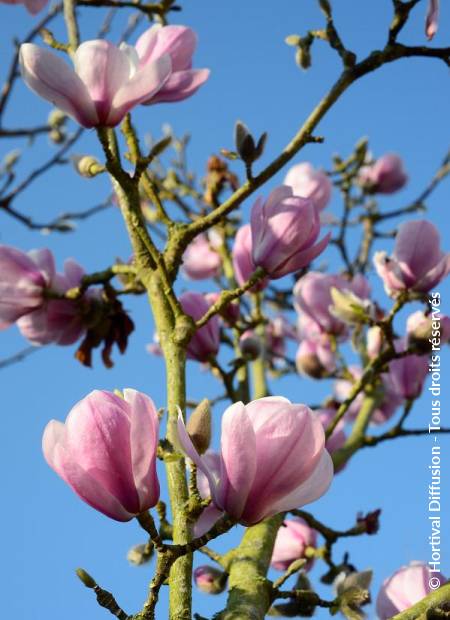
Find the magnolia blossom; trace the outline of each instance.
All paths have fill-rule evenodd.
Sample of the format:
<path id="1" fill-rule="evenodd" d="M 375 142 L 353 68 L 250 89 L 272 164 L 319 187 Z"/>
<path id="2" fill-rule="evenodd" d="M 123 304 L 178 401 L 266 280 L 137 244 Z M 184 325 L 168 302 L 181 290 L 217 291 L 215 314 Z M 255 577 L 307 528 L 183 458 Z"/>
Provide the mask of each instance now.
<path id="1" fill-rule="evenodd" d="M 336 426 L 331 435 L 326 442 L 326 448 L 331 455 L 338 450 L 343 447 L 346 441 L 345 426 L 344 420 L 342 418 Z M 325 431 L 326 431 L 336 415 L 336 409 L 330 407 L 328 408 L 314 410 L 314 412 L 319 418 Z"/>
<path id="2" fill-rule="evenodd" d="M 187 358 L 203 362 L 207 361 L 210 356 L 215 356 L 219 350 L 220 342 L 220 324 L 218 316 L 216 314 L 202 327 L 195 332 L 191 339 L 187 348 Z M 186 292 L 181 295 L 180 299 L 180 303 L 185 313 L 189 315 L 196 321 L 200 319 L 208 310 L 210 306 L 204 295 L 196 292 Z"/>
<path id="3" fill-rule="evenodd" d="M 408 177 L 404 169 L 402 160 L 398 155 L 392 154 L 387 154 L 378 159 L 373 164 L 363 167 L 360 172 L 359 179 L 362 185 L 368 188 L 371 192 L 385 194 L 391 194 L 401 189 L 406 184 Z"/>
<path id="4" fill-rule="evenodd" d="M 305 552 L 307 548 L 316 546 L 317 536 L 316 532 L 301 518 L 286 519 L 278 530 L 274 545 L 271 561 L 271 565 L 275 570 L 286 571 L 292 562 L 298 559 L 305 557 Z M 312 567 L 313 563 L 311 560 L 304 567 L 308 570 Z"/>
<path id="5" fill-rule="evenodd" d="M 254 265 L 264 268 L 272 279 L 277 279 L 294 272 L 308 265 L 315 258 L 325 250 L 331 234 L 326 235 L 320 242 L 316 243 L 320 230 L 320 222 L 318 212 L 312 200 L 293 195 L 292 187 L 286 186 L 281 186 L 273 190 L 266 201 L 261 197 L 254 203 L 251 214 L 252 256 Z"/>
<path id="6" fill-rule="evenodd" d="M 137 41 L 135 48 L 141 69 L 158 60 L 166 54 L 170 55 L 171 65 L 171 75 L 159 91 L 147 99 L 143 104 L 152 104 L 162 102 L 174 102 L 186 99 L 195 93 L 208 78 L 210 73 L 209 69 L 192 69 L 192 58 L 197 45 L 197 35 L 193 30 L 187 27 L 176 25 L 163 26 L 156 24 L 144 32 Z"/>
<path id="7" fill-rule="evenodd" d="M 287 399 L 280 397 L 268 397 L 253 401 L 246 405 L 241 402 L 234 403 L 225 412 L 222 421 L 220 468 L 199 455 L 188 435 L 181 414 L 178 423 L 179 441 L 186 454 L 207 478 L 212 498 L 212 505 L 201 517 L 196 532 L 206 531 L 222 512 L 245 525 L 251 525 L 282 511 L 286 511 L 316 500 L 325 493 L 332 481 L 333 469 L 331 458 L 324 446 L 325 442 L 324 432 L 321 423 L 307 406 L 299 404 L 291 404 Z"/>
<path id="8" fill-rule="evenodd" d="M 252 234 L 250 225 L 248 224 L 241 227 L 236 234 L 232 251 L 232 256 L 234 272 L 237 282 L 241 286 L 248 280 L 257 268 L 253 261 L 252 252 Z M 253 292 L 261 290 L 267 286 L 268 278 L 264 278 L 251 289 Z"/>
<path id="9" fill-rule="evenodd" d="M 443 252 L 440 247 L 440 236 L 436 227 L 430 222 L 426 220 L 416 220 L 402 223 L 398 231 L 392 256 L 388 257 L 386 252 L 376 252 L 374 258 L 374 264 L 377 272 L 383 281 L 385 289 L 388 295 L 393 296 L 404 290 L 409 290 L 417 292 L 428 292 L 442 280 L 450 272 L 450 255 Z"/>
<path id="10" fill-rule="evenodd" d="M 212 278 L 220 274 L 222 261 L 220 256 L 217 251 L 213 248 L 207 236 L 205 235 L 198 235 L 189 245 L 183 255 L 183 271 L 187 278 L 194 280 L 199 280 Z"/>
<path id="11" fill-rule="evenodd" d="M 32 344 L 39 345 L 54 343 L 61 345 L 68 345 L 77 341 L 86 331 L 86 325 L 83 319 L 83 309 L 87 310 L 95 301 L 97 295 L 96 291 L 89 291 L 79 300 L 59 299 L 48 299 L 39 307 L 23 316 L 17 321 L 17 325 L 23 336 L 29 340 Z M 84 275 L 84 271 L 81 266 L 72 259 L 65 260 L 63 274 L 54 274 L 52 278 L 52 292 L 62 295 L 69 289 L 79 286 Z"/>
<path id="12" fill-rule="evenodd" d="M 70 411 L 65 423 L 53 420 L 46 427 L 43 438 L 43 450 L 46 461 L 56 472 L 84 501 L 97 510 L 118 521 L 127 521 L 156 504 L 159 498 L 159 485 L 156 472 L 156 453 L 158 442 L 158 416 L 154 403 L 148 396 L 131 389 L 125 389 L 122 397 L 106 391 L 93 391 Z"/>
<path id="13" fill-rule="evenodd" d="M 203 565 L 194 569 L 193 573 L 193 577 L 196 587 L 202 592 L 209 594 L 219 594 L 225 590 L 227 579 L 227 574 L 219 569 L 208 565 Z"/>
<path id="14" fill-rule="evenodd" d="M 428 357 L 424 355 L 416 355 L 414 354 L 392 360 L 389 364 L 389 376 L 395 391 L 398 394 L 404 399 L 413 399 L 418 397 L 422 391 L 425 380 L 428 374 Z M 406 342 L 403 340 L 398 340 L 395 344 L 396 352 L 403 352 L 406 348 Z"/>
<path id="15" fill-rule="evenodd" d="M 438 339 L 441 345 L 450 341 L 450 317 L 443 315 L 439 312 L 434 312 L 430 314 L 426 315 L 422 310 L 418 310 L 409 316 L 406 323 L 406 331 L 408 343 L 418 346 L 424 345 L 424 349 L 431 349 L 433 339 L 437 342 Z"/>
<path id="16" fill-rule="evenodd" d="M 331 375 L 336 368 L 336 356 L 331 344 L 330 338 L 326 334 L 322 334 L 318 337 L 306 338 L 301 341 L 297 350 L 295 360 L 297 369 L 299 373 L 316 379 L 323 378 Z"/>
<path id="17" fill-rule="evenodd" d="M 347 332 L 346 323 L 333 312 L 333 301 L 331 292 L 332 288 L 353 293 L 358 299 L 367 304 L 367 300 L 370 294 L 370 288 L 366 279 L 360 273 L 350 281 L 339 275 L 326 274 L 318 272 L 309 272 L 299 279 L 294 288 L 295 307 L 300 314 L 304 313 L 310 320 L 317 324 L 321 331 L 338 336 L 345 336 Z"/>
<path id="18" fill-rule="evenodd" d="M 56 274 L 54 260 L 50 251 L 46 249 L 32 251 L 26 254 L 12 247 L 0 245 L 0 329 L 5 329 L 26 314 L 42 306 L 45 298 L 45 293 L 51 286 Z"/>
<path id="19" fill-rule="evenodd" d="M 47 4 L 48 0 L 0 0 L 2 3 L 15 5 L 16 4 L 24 4 L 27 10 L 30 14 L 35 15 L 41 11 L 46 4 Z"/>
<path id="20" fill-rule="evenodd" d="M 312 199 L 316 207 L 319 211 L 323 210 L 328 204 L 330 200 L 332 189 L 332 184 L 326 173 L 322 170 L 317 170 L 309 162 L 302 162 L 290 168 L 284 180 L 284 185 L 291 186 L 294 194 L 301 197 Z"/>
<path id="21" fill-rule="evenodd" d="M 159 101 L 175 101 L 191 96 L 208 77 L 207 70 L 194 71 L 190 67 L 196 40 L 195 34 L 189 29 L 179 26 L 153 26 L 141 36 L 135 48 L 123 43 L 119 48 L 104 40 L 92 40 L 82 43 L 75 52 L 73 69 L 57 55 L 32 43 L 24 43 L 20 49 L 20 62 L 22 74 L 27 85 L 39 95 L 52 103 L 87 128 L 99 126 L 116 126 L 132 108 L 141 103 L 149 104 Z"/>
<path id="22" fill-rule="evenodd" d="M 83 320 L 83 307 L 89 305 L 95 296 L 95 292 L 86 294 L 79 300 L 58 299 L 54 296 L 62 295 L 68 290 L 79 285 L 84 274 L 83 269 L 72 259 L 65 260 L 64 274 L 57 273 L 53 255 L 48 249 L 34 250 L 26 254 L 14 248 L 0 245 L 0 329 L 5 329 L 15 322 L 25 338 L 35 345 L 41 345 L 54 342 L 63 346 L 77 341 L 86 329 Z"/>
<path id="23" fill-rule="evenodd" d="M 403 400 L 403 396 L 398 390 L 389 373 L 381 373 L 380 400 L 377 407 L 373 413 L 371 419 L 371 423 L 376 425 L 383 424 L 393 416 L 396 410 Z M 336 396 L 340 401 L 344 401 L 348 397 L 353 386 L 353 382 L 346 380 L 340 380 L 335 382 L 334 391 Z M 364 393 L 360 392 L 350 405 L 346 415 L 348 419 L 355 419 L 358 415 L 365 397 Z M 354 366 L 349 366 L 349 370 L 352 376 L 355 381 L 360 379 L 363 373 L 362 367 Z"/>
<path id="24" fill-rule="evenodd" d="M 429 0 L 428 10 L 427 10 L 425 30 L 428 40 L 432 40 L 438 29 L 439 19 L 439 0 Z"/>
<path id="25" fill-rule="evenodd" d="M 421 600 L 434 590 L 430 585 L 430 580 L 433 576 L 442 585 L 446 582 L 446 578 L 440 573 L 432 573 L 430 569 L 425 563 L 417 562 L 412 562 L 408 565 L 402 567 L 389 578 L 384 581 L 377 598 L 376 605 L 376 609 L 379 620 L 389 620 L 399 613 L 408 609 Z"/>

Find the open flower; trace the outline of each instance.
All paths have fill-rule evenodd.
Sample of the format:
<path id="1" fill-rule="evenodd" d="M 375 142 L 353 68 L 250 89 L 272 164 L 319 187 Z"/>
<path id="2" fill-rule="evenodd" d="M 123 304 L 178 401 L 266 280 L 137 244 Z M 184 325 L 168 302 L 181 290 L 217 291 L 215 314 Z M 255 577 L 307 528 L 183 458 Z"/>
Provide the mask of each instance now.
<path id="1" fill-rule="evenodd" d="M 332 481 L 333 469 L 331 458 L 325 448 L 325 438 L 322 424 L 309 408 L 301 404 L 292 404 L 283 397 L 268 397 L 253 401 L 246 405 L 239 401 L 227 408 L 222 418 L 220 469 L 216 465 L 211 467 L 209 461 L 198 454 L 189 437 L 180 414 L 178 425 L 179 440 L 184 451 L 208 480 L 213 503 L 212 510 L 208 510 L 208 524 L 203 523 L 203 532 L 224 512 L 245 525 L 252 525 L 272 515 L 298 507 L 316 500 L 325 493 Z"/>
<path id="2" fill-rule="evenodd" d="M 119 48 L 105 40 L 91 40 L 81 44 L 75 52 L 73 69 L 60 57 L 49 51 L 31 43 L 24 43 L 20 49 L 20 64 L 23 77 L 27 85 L 40 96 L 49 101 L 86 128 L 101 126 L 115 127 L 133 107 L 148 100 L 160 90 L 171 74 L 171 62 L 170 55 L 166 54 L 140 67 L 136 51 L 132 47 L 124 45 Z"/>
<path id="3" fill-rule="evenodd" d="M 318 237 L 320 233 L 320 222 L 318 212 L 312 200 L 293 195 L 292 187 L 286 186 L 280 186 L 271 192 L 267 200 L 260 197 L 253 206 L 251 213 L 252 256 L 254 265 L 264 268 L 271 279 L 278 279 L 288 274 L 293 273 L 308 265 L 315 258 L 324 251 L 331 235 L 326 235 L 320 242 L 316 243 Z"/>
<path id="4" fill-rule="evenodd" d="M 440 236 L 436 227 L 430 222 L 426 220 L 416 220 L 402 223 L 398 231 L 392 256 L 388 257 L 386 252 L 376 252 L 374 258 L 374 264 L 377 272 L 383 281 L 385 290 L 389 296 L 396 296 L 400 291 L 407 290 L 418 292 L 428 292 L 450 272 L 450 254 L 442 252 L 440 245 Z"/>
<path id="5" fill-rule="evenodd" d="M 141 69 L 168 54 L 171 60 L 171 74 L 164 86 L 143 103 L 148 104 L 163 102 L 173 102 L 185 99 L 193 95 L 208 78 L 210 71 L 206 69 L 192 69 L 192 59 L 197 43 L 197 36 L 192 29 L 178 25 L 163 26 L 156 24 L 144 32 L 139 38 L 135 47 Z"/>
<path id="6" fill-rule="evenodd" d="M 159 498 L 159 485 L 156 473 L 156 453 L 158 441 L 158 415 L 152 400 L 140 392 L 130 389 L 125 389 L 122 397 L 106 391 L 94 391 L 74 406 L 64 423 L 54 420 L 50 421 L 43 434 L 43 450 L 46 461 L 56 472 L 84 501 L 97 510 L 118 521 L 127 521 L 156 504 Z"/>

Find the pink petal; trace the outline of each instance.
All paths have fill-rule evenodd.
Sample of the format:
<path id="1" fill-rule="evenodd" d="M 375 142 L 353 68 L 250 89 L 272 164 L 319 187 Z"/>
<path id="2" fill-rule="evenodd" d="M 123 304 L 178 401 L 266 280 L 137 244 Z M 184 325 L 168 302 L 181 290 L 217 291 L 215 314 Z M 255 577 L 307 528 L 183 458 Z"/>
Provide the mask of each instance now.
<path id="1" fill-rule="evenodd" d="M 59 57 L 54 54 L 31 43 L 21 44 L 20 53 L 20 64 L 23 77 L 28 86 L 35 92 L 74 118 L 82 125 L 86 127 L 92 127 L 98 124 L 98 119 L 95 107 L 83 82 L 73 70 Z"/>
<path id="2" fill-rule="evenodd" d="M 74 63 L 76 72 L 85 85 L 90 96 L 96 108 L 100 125 L 105 125 L 109 124 L 109 117 L 114 99 L 122 87 L 128 82 L 132 68 L 127 53 L 105 40 L 92 40 L 81 44 L 75 54 Z"/>
<path id="3" fill-rule="evenodd" d="M 210 69 L 191 69 L 189 70 L 179 71 L 172 74 L 162 88 L 152 98 L 148 103 L 153 104 L 163 102 L 174 102 L 186 99 L 195 93 L 207 80 L 210 74 Z"/>
<path id="4" fill-rule="evenodd" d="M 314 501 L 321 497 L 328 489 L 333 479 L 334 471 L 333 463 L 328 451 L 324 450 L 318 463 L 311 476 L 302 484 L 289 494 L 283 497 L 271 507 L 271 512 L 266 516 L 272 516 L 277 513 L 282 512 L 305 505 Z"/>
<path id="5" fill-rule="evenodd" d="M 112 104 L 112 108 L 108 118 L 108 124 L 111 125 L 117 124 L 132 107 L 149 99 L 160 90 L 169 77 L 171 72 L 171 63 L 169 55 L 165 55 L 160 58 L 146 65 L 137 71 L 133 77 L 119 89 L 114 98 Z"/>
<path id="6" fill-rule="evenodd" d="M 217 521 L 223 514 L 212 502 L 205 508 L 196 522 L 194 526 L 194 536 L 199 537 L 208 532 Z"/>
<path id="7" fill-rule="evenodd" d="M 130 405 L 131 413 L 130 441 L 131 447 L 131 463 L 135 485 L 138 491 L 141 511 L 155 505 L 159 498 L 159 484 L 156 472 L 156 456 L 159 434 L 159 422 L 156 408 L 152 400 L 147 396 L 133 389 L 125 389 L 123 393 L 125 401 Z"/>
<path id="8" fill-rule="evenodd" d="M 256 454 L 256 439 L 252 424 L 243 403 L 239 402 L 227 408 L 222 418 L 221 453 L 222 460 L 218 496 L 219 506 L 238 520 L 241 515 L 247 501 L 255 477 L 257 465 Z"/>

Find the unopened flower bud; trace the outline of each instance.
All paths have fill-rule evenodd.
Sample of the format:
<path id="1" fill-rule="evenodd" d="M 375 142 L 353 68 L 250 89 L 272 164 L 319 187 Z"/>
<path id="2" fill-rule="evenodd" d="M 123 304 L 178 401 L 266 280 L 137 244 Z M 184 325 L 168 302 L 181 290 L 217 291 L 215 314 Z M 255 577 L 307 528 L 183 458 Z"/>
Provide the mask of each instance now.
<path id="1" fill-rule="evenodd" d="M 331 287 L 330 292 L 333 304 L 330 308 L 330 313 L 345 323 L 351 325 L 366 323 L 369 317 L 374 317 L 374 307 L 370 300 L 360 298 L 351 291 L 347 289 L 341 290 L 335 287 Z"/>
<path id="2" fill-rule="evenodd" d="M 208 450 L 211 440 L 211 411 L 210 404 L 208 399 L 203 399 L 197 406 L 192 413 L 187 423 L 186 427 L 189 435 L 193 443 L 199 454 L 203 454 Z"/>
<path id="3" fill-rule="evenodd" d="M 323 378 L 331 375 L 336 367 L 335 353 L 332 350 L 330 341 L 324 338 L 320 340 L 303 340 L 300 344 L 296 356 L 296 365 L 298 373 L 317 379 Z"/>
<path id="4" fill-rule="evenodd" d="M 127 555 L 127 560 L 132 564 L 136 566 L 142 565 L 148 562 L 151 558 L 154 550 L 153 545 L 144 544 L 140 544 L 132 547 L 129 551 Z"/>
<path id="5" fill-rule="evenodd" d="M 93 588 L 97 585 L 95 581 L 85 570 L 81 568 L 77 568 L 76 573 L 78 577 L 87 588 Z"/>
<path id="6" fill-rule="evenodd" d="M 246 330 L 241 336 L 239 340 L 239 345 L 242 355 L 246 359 L 251 360 L 255 360 L 261 355 L 262 349 L 260 340 L 253 330 Z"/>
<path id="7" fill-rule="evenodd" d="M 67 115 L 60 110 L 58 109 L 54 109 L 49 113 L 48 118 L 48 124 L 53 128 L 59 128 L 65 123 L 67 119 Z"/>
<path id="8" fill-rule="evenodd" d="M 246 125 L 240 121 L 237 121 L 235 128 L 235 141 L 236 149 L 241 159 L 245 162 L 250 164 L 257 160 L 262 155 L 267 137 L 267 133 L 263 133 L 256 144 L 252 135 Z"/>
<path id="9" fill-rule="evenodd" d="M 49 137 L 50 141 L 54 143 L 55 144 L 60 144 L 64 141 L 65 137 L 66 137 L 64 132 L 57 128 L 50 130 Z"/>
<path id="10" fill-rule="evenodd" d="M 214 595 L 222 593 L 225 589 L 227 581 L 228 574 L 214 567 L 207 565 L 202 566 L 198 567 L 194 570 L 194 580 L 196 585 L 199 590 L 205 593 Z"/>
<path id="11" fill-rule="evenodd" d="M 92 156 L 87 155 L 85 156 L 76 156 L 73 158 L 74 164 L 76 170 L 82 177 L 87 178 L 91 178 L 101 173 L 105 170 L 104 166 L 100 164 L 97 159 Z"/>
<path id="12" fill-rule="evenodd" d="M 433 339 L 439 340 L 440 344 L 444 344 L 448 342 L 450 338 L 450 318 L 439 313 L 434 313 L 434 315 L 426 315 L 420 310 L 408 316 L 406 328 L 408 344 L 413 345 L 425 351 L 431 350 Z"/>

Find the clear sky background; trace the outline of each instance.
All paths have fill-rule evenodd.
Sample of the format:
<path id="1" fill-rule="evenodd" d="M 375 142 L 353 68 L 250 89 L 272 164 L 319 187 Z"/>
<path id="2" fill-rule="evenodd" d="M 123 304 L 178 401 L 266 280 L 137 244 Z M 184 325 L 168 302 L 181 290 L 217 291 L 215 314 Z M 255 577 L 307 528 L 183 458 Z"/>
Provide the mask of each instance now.
<path id="1" fill-rule="evenodd" d="M 144 599 L 154 564 L 135 569 L 124 559 L 130 546 L 145 540 L 136 523 L 120 524 L 108 519 L 81 502 L 44 462 L 40 447 L 43 428 L 50 418 L 64 419 L 72 405 L 95 388 L 134 387 L 150 394 L 159 407 L 164 404 L 164 376 L 162 360 L 150 357 L 145 349 L 153 334 L 152 319 L 144 297 L 125 300 L 137 327 L 125 357 L 115 356 L 115 368 L 105 371 L 96 354 L 94 370 L 83 368 L 73 358 L 74 348 L 49 347 L 17 365 L 0 371 L 3 446 L 1 451 L 2 505 L 1 522 L 3 579 L 2 614 L 25 620 L 57 620 L 100 619 L 108 617 L 74 575 L 74 569 L 81 565 L 131 613 L 138 611 Z M 338 74 L 339 62 L 325 44 L 314 44 L 312 69 L 305 73 L 295 66 L 293 50 L 283 42 L 286 35 L 324 26 L 315 0 L 205 2 L 196 0 L 170 20 L 192 26 L 199 34 L 199 46 L 195 66 L 211 68 L 211 80 L 197 95 L 184 103 L 139 109 L 134 117 L 141 133 L 160 135 L 162 123 L 170 123 L 178 134 L 191 131 L 190 166 L 202 177 L 207 156 L 223 147 L 232 147 L 232 129 L 237 118 L 244 120 L 255 133 L 270 132 L 263 165 L 279 153 Z M 355 84 L 321 123 L 318 132 L 325 137 L 325 144 L 308 146 L 295 161 L 306 160 L 328 168 L 333 153 L 348 154 L 360 136 L 368 136 L 375 156 L 392 151 L 402 154 L 411 179 L 406 189 L 383 201 L 386 209 L 402 207 L 416 198 L 429 181 L 448 149 L 449 127 L 448 118 L 449 94 L 448 70 L 440 61 L 415 59 L 394 63 Z M 427 497 L 431 443 L 429 436 L 415 439 L 402 439 L 359 454 L 335 480 L 329 493 L 309 509 L 326 523 L 339 529 L 352 526 L 357 512 L 383 508 L 379 535 L 340 543 L 337 551 L 349 550 L 352 563 L 361 569 L 375 569 L 375 595 L 381 581 L 404 563 L 429 559 Z M 0 213 L 0 241 L 23 249 L 50 246 L 61 268 L 64 257 L 75 256 L 89 272 L 105 268 L 119 256 L 126 260 L 131 250 L 117 209 L 111 209 L 81 224 L 76 234 L 43 236 L 32 232 Z M 63 211 L 82 210 L 102 200 L 108 192 L 107 178 L 85 181 L 66 168 L 39 180 L 14 205 L 37 219 L 50 219 Z M 390 0 L 335 0 L 336 22 L 346 43 L 360 55 L 383 46 L 391 13 Z M 22 7 L 0 5 L 1 75 L 5 74 L 13 36 L 22 36 L 35 22 Z M 44 123 L 50 107 L 19 84 L 7 117 L 7 126 L 30 125 Z M 273 390 L 298 402 L 317 403 L 331 387 L 291 376 Z M 450 185 L 444 182 L 429 200 L 429 218 L 440 227 L 445 249 L 450 249 L 449 215 Z M 220 387 L 194 363 L 189 363 L 189 398 L 218 394 Z M 418 5 L 401 39 L 413 44 L 424 44 L 425 0 Z M 26 345 L 16 328 L 0 333 L 0 358 L 6 357 Z M 195 594 L 194 610 L 208 617 L 223 606 L 225 598 Z M 450 508 L 448 492 L 449 439 L 442 437 L 444 474 L 442 516 L 447 525 Z M 428 424 L 431 404 L 427 391 L 415 406 L 409 425 L 422 427 Z M 50 155 L 53 148 L 42 137 L 37 147 L 24 155 L 23 172 Z M 443 0 L 440 29 L 433 44 L 448 45 L 450 34 L 450 3 Z M 99 23 L 99 11 L 83 9 L 82 36 L 91 39 Z M 448 354 L 443 365 L 443 422 L 449 426 Z M 93 135 L 88 132 L 76 151 L 101 155 Z M 450 574 L 450 548 L 447 527 L 442 538 L 443 573 Z M 238 541 L 240 527 L 214 545 L 218 550 Z M 445 309 L 450 313 L 450 287 L 445 283 L 440 287 Z M 381 303 L 389 303 L 372 272 L 369 276 Z M 164 590 L 158 618 L 168 617 Z M 341 206 L 336 193 L 330 210 L 338 216 Z M 0 156 L 18 144 L 0 142 Z M 285 170 L 267 185 L 265 192 L 282 181 Z M 327 255 L 332 268 L 339 268 L 331 251 Z M 317 567 L 312 573 L 314 586 L 320 573 Z M 319 586 L 322 595 L 332 597 L 331 592 Z"/>

